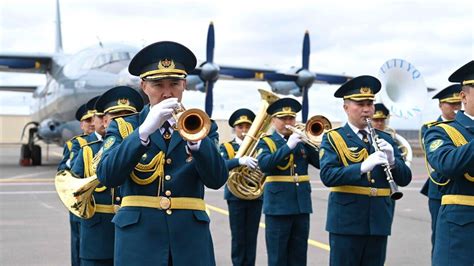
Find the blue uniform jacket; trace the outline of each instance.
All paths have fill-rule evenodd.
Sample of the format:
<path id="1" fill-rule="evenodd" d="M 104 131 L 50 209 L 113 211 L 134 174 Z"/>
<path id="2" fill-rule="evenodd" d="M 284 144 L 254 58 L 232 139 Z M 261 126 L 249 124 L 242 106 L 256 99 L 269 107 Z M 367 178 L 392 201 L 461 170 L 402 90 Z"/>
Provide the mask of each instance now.
<path id="1" fill-rule="evenodd" d="M 437 185 L 428 177 L 420 192 L 424 195 L 429 197 L 431 199 L 435 199 L 440 200 L 443 194 L 442 191 L 442 187 L 441 187 Z M 427 123 L 422 126 L 422 127 L 420 131 L 420 144 L 421 144 L 426 158 L 426 154 L 424 148 L 424 139 L 423 137 L 426 131 L 431 123 Z M 440 180 L 441 178 L 442 177 L 437 177 L 435 176 L 440 174 L 435 171 L 434 171 L 429 174 L 433 177 L 432 178 L 436 180 Z M 443 121 L 441 117 L 441 116 L 435 121 L 438 122 Z"/>
<path id="2" fill-rule="evenodd" d="M 457 147 L 449 137 L 444 129 L 439 126 L 433 126 L 428 129 L 424 135 L 425 143 L 425 148 L 430 165 L 441 174 L 441 179 L 437 182 L 443 182 L 450 181 L 444 187 L 444 197 L 450 195 L 458 195 L 458 197 L 468 196 L 474 197 L 474 121 L 465 115 L 463 111 L 458 111 L 455 120 L 443 123 L 453 127 L 458 130 L 467 142 L 467 144 Z M 474 262 L 472 244 L 472 240 L 474 237 L 474 207 L 465 205 L 453 204 L 441 205 L 438 215 L 436 241 L 434 256 L 434 265 L 472 265 Z"/>
<path id="3" fill-rule="evenodd" d="M 390 197 L 371 197 L 363 195 L 335 192 L 331 192 L 329 196 L 328 205 L 328 212 L 326 226 L 326 230 L 331 233 L 357 235 L 376 235 L 383 236 L 390 235 L 395 203 Z M 376 166 L 371 172 L 371 178 L 375 182 L 370 184 L 367 175 L 360 172 L 361 162 L 357 163 L 348 160 L 348 166 L 344 166 L 337 153 L 331 144 L 328 140 L 328 134 L 324 134 L 321 145 L 320 156 L 321 170 L 320 174 L 322 182 L 329 187 L 348 185 L 381 188 L 389 188 L 382 166 Z M 395 167 L 392 171 L 393 178 L 396 183 L 401 186 L 405 186 L 409 184 L 412 176 L 410 170 L 403 161 L 399 150 L 390 135 L 382 131 L 377 131 L 378 136 L 384 139 L 394 147 L 395 161 Z M 335 129 L 341 136 L 351 151 L 356 152 L 366 148 L 365 144 L 354 132 L 347 123 L 344 127 Z M 374 148 L 371 146 L 369 154 L 374 153 Z"/>
<path id="4" fill-rule="evenodd" d="M 88 219 L 81 219 L 80 250 L 80 257 L 84 259 L 94 260 L 101 259 L 112 259 L 114 254 L 114 224 L 111 222 L 114 215 L 109 213 L 102 213 L 96 212 L 92 218 Z M 109 205 L 113 205 L 115 200 L 115 190 L 108 187 L 104 188 L 103 186 L 99 185 L 93 195 L 96 204 Z M 72 172 L 81 177 L 85 177 L 84 172 L 85 163 L 84 162 L 84 145 L 79 151 L 77 155 L 76 160 L 71 170 Z M 92 133 L 86 137 L 88 145 L 92 150 L 94 156 L 100 150 L 103 142 L 98 140 L 96 134 Z"/>
<path id="5" fill-rule="evenodd" d="M 275 131 L 269 138 L 273 140 L 277 149 L 273 154 L 264 140 L 260 140 L 257 148 L 260 153 L 257 158 L 260 169 L 264 172 L 266 176 L 287 176 L 291 175 L 292 166 L 285 170 L 278 169 L 277 166 L 285 166 L 288 162 L 291 153 L 294 157 L 294 173 L 300 175 L 308 175 L 308 163 L 319 169 L 319 158 L 316 150 L 302 143 L 298 143 L 296 147 L 292 150 L 286 144 L 286 140 Z M 264 192 L 263 213 L 270 215 L 290 215 L 308 213 L 312 213 L 311 190 L 311 185 L 309 181 L 296 183 L 288 182 L 267 182 L 264 186 Z"/>
<path id="6" fill-rule="evenodd" d="M 71 169 L 71 165 L 67 165 L 67 161 L 71 159 L 71 154 L 73 146 L 77 152 L 80 148 L 80 145 L 78 141 L 78 137 L 84 138 L 88 135 L 81 135 L 72 138 L 65 143 L 63 151 L 63 155 L 62 159 L 59 164 L 57 169 L 58 171 Z"/>
<path id="7" fill-rule="evenodd" d="M 148 146 L 144 146 L 139 139 L 138 127 L 145 119 L 149 111 L 149 106 L 145 106 L 141 113 L 123 118 L 135 130 L 123 140 L 116 120 L 112 121 L 108 128 L 101 162 L 98 167 L 97 174 L 100 181 L 107 186 L 121 186 L 121 193 L 124 198 L 131 195 L 150 196 L 166 196 L 165 191 L 169 191 L 172 197 L 181 197 L 204 198 L 204 187 L 218 189 L 224 185 L 227 180 L 228 172 L 225 162 L 219 153 L 217 125 L 213 121 L 209 134 L 201 141 L 199 150 L 188 153 L 187 144 L 176 130 L 172 134 L 168 149 L 159 129 L 150 136 L 150 142 Z M 116 227 L 116 238 L 115 261 L 116 265 L 166 265 L 170 253 L 173 258 L 173 265 L 215 265 L 212 241 L 209 228 L 210 219 L 205 211 L 191 210 L 174 210 L 169 213 L 158 209 L 143 207 L 128 207 L 120 208 L 113 220 Z M 148 164 L 162 150 L 165 154 L 164 175 L 169 176 L 163 180 L 163 190 L 158 191 L 158 178 L 149 184 L 140 185 L 130 178 L 132 171 L 142 181 L 152 174 L 135 170 L 137 163 Z"/>

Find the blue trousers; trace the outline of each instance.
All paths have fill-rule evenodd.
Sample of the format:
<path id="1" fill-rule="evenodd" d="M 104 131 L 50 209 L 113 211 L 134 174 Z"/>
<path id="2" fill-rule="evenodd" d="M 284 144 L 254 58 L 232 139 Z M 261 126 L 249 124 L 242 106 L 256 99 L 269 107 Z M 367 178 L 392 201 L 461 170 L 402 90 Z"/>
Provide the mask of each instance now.
<path id="1" fill-rule="evenodd" d="M 229 218 L 232 240 L 232 246 L 231 255 L 233 266 L 241 266 L 239 265 L 251 266 L 255 265 L 257 243 L 257 239 L 262 207 L 262 200 L 228 200 Z"/>
<path id="2" fill-rule="evenodd" d="M 432 245 L 431 254 L 433 256 L 434 249 L 436 236 L 435 234 L 436 232 L 436 226 L 437 218 L 440 206 L 441 206 L 441 200 L 439 199 L 432 199 L 430 198 L 428 202 L 429 204 L 429 211 L 431 215 L 431 230 L 432 228 L 431 241 Z"/>
<path id="3" fill-rule="evenodd" d="M 81 266 L 114 266 L 113 259 L 97 260 L 93 260 L 81 259 Z"/>
<path id="4" fill-rule="evenodd" d="M 80 251 L 80 222 L 79 218 L 75 216 L 71 213 L 69 213 L 70 228 L 71 250 L 71 265 L 74 266 L 80 266 L 81 263 L 79 255 L 80 254 L 79 249 Z"/>
<path id="5" fill-rule="evenodd" d="M 266 243 L 269 266 L 284 266 L 288 265 L 302 266 L 307 264 L 307 254 L 309 231 L 309 214 L 287 215 L 267 215 L 265 217 L 266 227 Z"/>
<path id="6" fill-rule="evenodd" d="M 344 235 L 331 233 L 329 234 L 330 246 L 330 266 L 354 266 L 358 265 L 363 266 L 383 266 L 386 256 L 387 236 L 371 236 L 349 235 Z"/>

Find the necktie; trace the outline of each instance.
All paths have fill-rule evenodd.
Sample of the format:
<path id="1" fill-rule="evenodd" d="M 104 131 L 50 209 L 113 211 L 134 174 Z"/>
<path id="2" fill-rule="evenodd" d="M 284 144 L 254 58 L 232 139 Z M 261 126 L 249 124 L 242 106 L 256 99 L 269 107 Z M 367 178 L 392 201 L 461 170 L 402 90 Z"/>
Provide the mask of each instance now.
<path id="1" fill-rule="evenodd" d="M 170 127 L 172 126 L 170 124 L 167 120 L 163 125 L 162 127 L 164 130 L 162 134 L 163 137 L 165 141 L 167 147 L 168 147 L 171 137 Z"/>
<path id="2" fill-rule="evenodd" d="M 359 132 L 362 136 L 362 139 L 363 141 L 366 145 L 367 150 L 370 151 L 370 143 L 368 138 L 368 134 L 367 131 L 363 130 L 359 130 Z"/>

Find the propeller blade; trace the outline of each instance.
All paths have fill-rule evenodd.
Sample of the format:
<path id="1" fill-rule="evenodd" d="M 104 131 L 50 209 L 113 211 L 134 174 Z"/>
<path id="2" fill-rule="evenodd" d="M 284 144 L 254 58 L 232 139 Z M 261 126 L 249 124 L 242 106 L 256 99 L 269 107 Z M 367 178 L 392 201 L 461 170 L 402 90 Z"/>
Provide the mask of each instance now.
<path id="1" fill-rule="evenodd" d="M 213 90 L 214 82 L 210 81 L 206 82 L 206 88 L 205 107 L 205 112 L 209 115 L 207 116 L 212 117 L 213 105 Z"/>
<path id="2" fill-rule="evenodd" d="M 309 64 L 310 48 L 310 44 L 309 33 L 310 32 L 306 31 L 304 37 L 303 43 L 302 58 L 302 65 L 303 69 L 309 69 Z"/>
<path id="3" fill-rule="evenodd" d="M 214 27 L 212 22 L 211 22 L 208 29 L 207 39 L 206 50 L 206 61 L 209 62 L 213 63 L 214 49 L 215 44 Z"/>
<path id="4" fill-rule="evenodd" d="M 305 123 L 307 122 L 309 108 L 308 101 L 308 89 L 304 87 L 302 89 L 303 96 L 302 103 L 302 122 Z"/>

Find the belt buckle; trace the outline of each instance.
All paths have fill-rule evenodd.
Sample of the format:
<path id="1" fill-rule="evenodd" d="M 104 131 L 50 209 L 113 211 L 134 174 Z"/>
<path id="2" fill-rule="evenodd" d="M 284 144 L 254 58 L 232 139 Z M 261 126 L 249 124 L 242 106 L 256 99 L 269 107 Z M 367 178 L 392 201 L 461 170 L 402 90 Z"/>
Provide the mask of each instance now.
<path id="1" fill-rule="evenodd" d="M 165 197 L 161 197 L 160 200 L 159 204 L 161 209 L 164 210 L 166 210 L 170 208 L 171 204 L 171 202 L 169 198 Z"/>
<path id="2" fill-rule="evenodd" d="M 377 196 L 378 192 L 377 194 L 377 188 L 370 187 L 369 197 L 370 196 Z"/>

